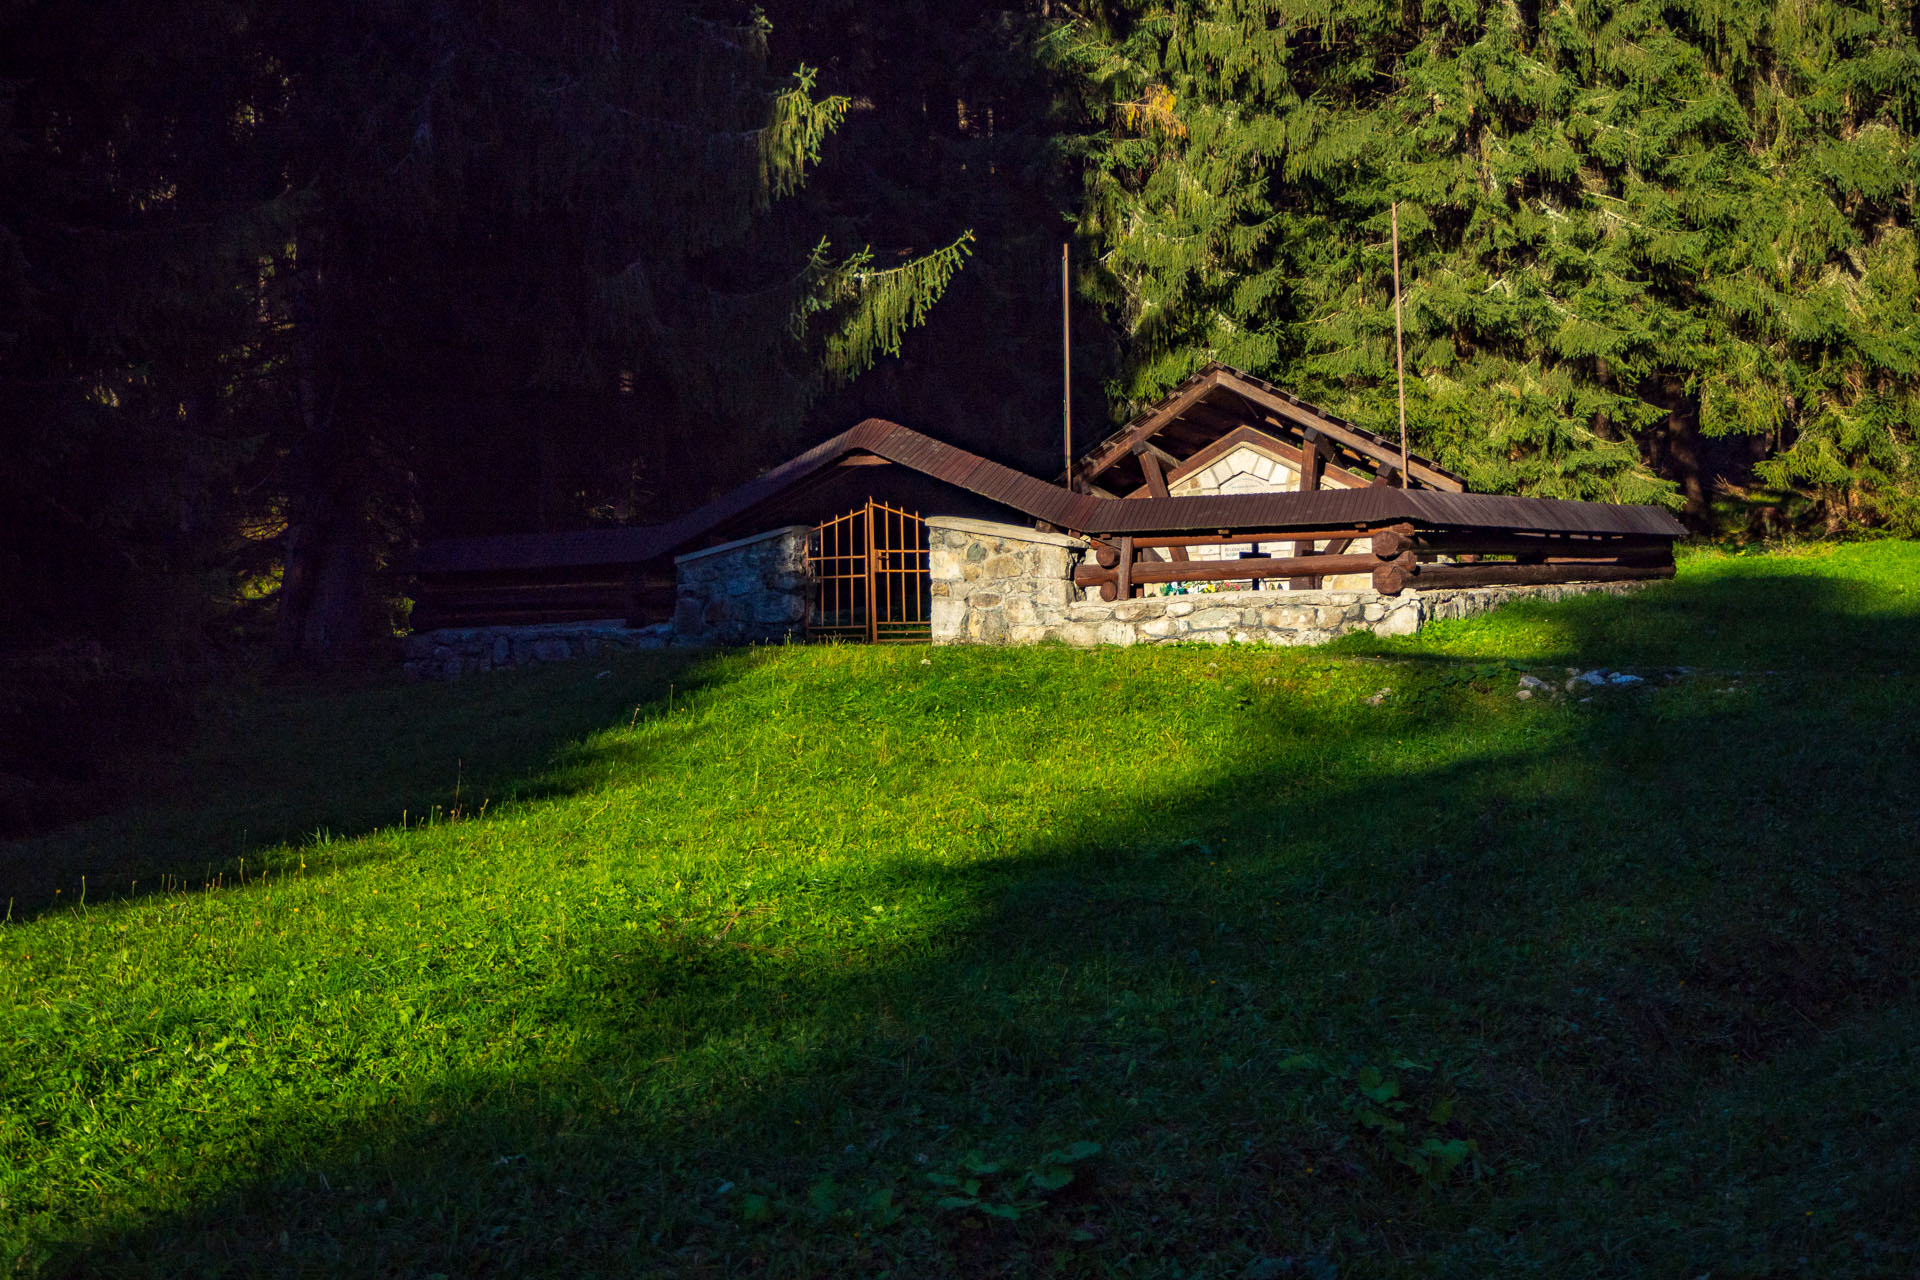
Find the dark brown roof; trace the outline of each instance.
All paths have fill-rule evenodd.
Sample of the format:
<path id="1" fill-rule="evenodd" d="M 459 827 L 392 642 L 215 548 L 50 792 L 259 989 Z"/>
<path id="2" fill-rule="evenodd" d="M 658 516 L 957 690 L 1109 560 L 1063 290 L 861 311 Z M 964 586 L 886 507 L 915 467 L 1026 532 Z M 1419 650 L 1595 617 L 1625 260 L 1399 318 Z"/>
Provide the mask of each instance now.
<path id="1" fill-rule="evenodd" d="M 1116 499 L 1075 493 L 891 422 L 870 418 L 674 521 L 652 527 L 446 540 L 422 544 L 411 568 L 424 574 L 648 563 L 688 549 L 853 453 L 871 453 L 994 501 L 1058 528 L 1090 534 L 1371 526 L 1406 521 L 1425 526 L 1678 537 L 1685 529 L 1662 508 L 1385 487 L 1144 499 Z"/>
<path id="2" fill-rule="evenodd" d="M 1322 528 L 1381 525 L 1407 521 L 1423 527 L 1680 537 L 1686 530 L 1662 508 L 1416 489 L 1384 487 L 1199 496 L 1158 499 L 1084 499 L 1097 505 L 1079 530 L 1091 533 L 1156 533 L 1188 530 Z"/>

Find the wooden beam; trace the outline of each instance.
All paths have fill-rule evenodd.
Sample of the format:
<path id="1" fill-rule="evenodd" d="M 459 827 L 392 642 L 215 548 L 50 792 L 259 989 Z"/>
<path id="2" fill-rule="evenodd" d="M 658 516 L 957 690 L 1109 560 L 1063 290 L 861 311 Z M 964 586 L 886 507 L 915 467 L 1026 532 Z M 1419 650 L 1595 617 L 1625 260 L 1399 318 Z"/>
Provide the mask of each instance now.
<path id="1" fill-rule="evenodd" d="M 1216 434 L 1226 434 L 1240 428 L 1257 429 L 1266 424 L 1261 418 L 1246 412 L 1234 412 L 1225 406 L 1202 402 L 1189 407 L 1182 415 L 1182 421 Z"/>
<path id="2" fill-rule="evenodd" d="M 1340 424 L 1253 385 L 1235 382 L 1231 389 L 1242 397 L 1302 426 L 1315 428 L 1331 439 L 1373 460 L 1398 466 L 1398 452 L 1381 443 L 1371 440 Z M 1410 460 L 1407 467 L 1411 477 L 1436 489 L 1453 492 L 1464 492 L 1464 486 L 1457 480 L 1434 470 L 1420 462 Z"/>
<path id="3" fill-rule="evenodd" d="M 1275 414 L 1242 400 L 1240 413 L 1220 409 L 1213 403 L 1194 406 L 1183 415 L 1181 423 L 1193 423 L 1224 434 L 1239 432 L 1255 432 L 1269 439 L 1277 439 L 1303 429 L 1298 424 L 1284 421 Z M 1374 459 L 1336 441 L 1329 440 L 1329 467 L 1341 470 L 1341 474 L 1353 474 L 1353 467 L 1347 458 L 1362 463 L 1374 463 Z M 1352 483 L 1356 485 L 1362 482 L 1357 477 Z"/>
<path id="4" fill-rule="evenodd" d="M 1316 428 L 1308 428 L 1303 432 L 1298 487 L 1299 492 L 1318 492 L 1329 452 L 1324 436 Z M 1293 590 L 1316 589 L 1320 586 L 1320 575 L 1304 575 L 1290 579 L 1289 586 Z M 1295 557 L 1308 557 L 1315 554 L 1313 540 L 1295 540 L 1294 547 Z"/>
<path id="5" fill-rule="evenodd" d="M 1538 562 L 1550 565 L 1563 564 L 1612 564 L 1642 566 L 1672 566 L 1674 559 L 1670 548 L 1654 549 L 1624 549 L 1611 556 L 1600 551 L 1548 556 L 1538 558 Z M 1481 556 L 1460 556 L 1461 562 L 1484 563 Z M 1518 563 L 1527 563 L 1530 558 L 1515 558 Z"/>
<path id="6" fill-rule="evenodd" d="M 849 454 L 838 461 L 835 465 L 842 468 L 884 466 L 893 465 L 889 459 L 873 454 Z"/>
<path id="7" fill-rule="evenodd" d="M 1139 457 L 1144 465 L 1149 458 L 1153 459 L 1164 467 L 1168 468 L 1179 467 L 1181 459 L 1149 441 L 1142 441 L 1134 446 L 1132 452 Z"/>
<path id="8" fill-rule="evenodd" d="M 1149 497 L 1166 498 L 1170 495 L 1162 464 L 1162 450 L 1140 451 L 1139 458 L 1145 479 L 1145 487 Z"/>
<path id="9" fill-rule="evenodd" d="M 1320 554 L 1333 555 L 1345 553 L 1357 538 L 1364 537 L 1370 539 L 1370 550 L 1386 559 L 1399 553 L 1397 545 L 1392 552 L 1383 551 L 1380 536 L 1389 530 L 1397 532 L 1404 531 L 1409 534 L 1414 530 L 1411 524 L 1388 525 L 1385 530 L 1367 530 L 1351 535 L 1346 535 L 1333 539 Z M 1388 482 L 1384 473 L 1367 487 L 1384 487 Z"/>
<path id="10" fill-rule="evenodd" d="M 1584 537 L 1560 534 L 1529 535 L 1498 530 L 1416 531 L 1409 525 L 1381 533 L 1383 540 L 1375 547 L 1388 546 L 1395 555 L 1401 550 L 1457 555 L 1480 554 L 1552 557 L 1609 558 L 1626 555 L 1656 555 L 1671 558 L 1671 539 L 1652 537 Z"/>
<path id="11" fill-rule="evenodd" d="M 1214 546 L 1258 542 L 1313 541 L 1345 538 L 1350 539 L 1370 536 L 1370 531 L 1361 525 L 1328 528 L 1251 531 L 1229 531 L 1214 534 L 1150 535 L 1135 535 L 1136 546 L 1174 547 Z"/>
<path id="12" fill-rule="evenodd" d="M 1404 553 L 1396 558 L 1389 560 L 1376 559 L 1377 566 L 1373 572 L 1373 584 L 1376 591 L 1386 595 L 1396 595 L 1406 588 L 1416 567 L 1412 553 Z"/>
<path id="13" fill-rule="evenodd" d="M 1170 421 L 1203 398 L 1218 385 L 1221 374 L 1216 370 L 1197 380 L 1195 384 L 1143 422 L 1101 448 L 1096 455 L 1086 460 L 1079 469 L 1079 477 L 1089 481 L 1129 455 L 1136 443 L 1149 439 Z"/>
<path id="14" fill-rule="evenodd" d="M 1192 454 L 1167 474 L 1168 483 L 1176 483 L 1231 451 L 1239 445 L 1245 444 L 1274 455 L 1298 468 L 1303 465 L 1305 456 L 1301 450 L 1260 427 L 1241 425 L 1220 436 Z M 1329 462 L 1323 467 L 1323 473 L 1345 487 L 1360 487 L 1366 482 L 1366 477 Z"/>
<path id="15" fill-rule="evenodd" d="M 1170 456 L 1148 444 L 1138 455 L 1146 478 L 1147 489 L 1152 497 L 1165 498 L 1170 496 L 1161 459 Z M 1168 547 L 1173 561 L 1185 562 L 1189 555 L 1182 546 Z"/>
<path id="16" fill-rule="evenodd" d="M 1117 598 L 1123 600 L 1132 598 L 1134 576 L 1140 566 L 1135 566 L 1135 551 L 1132 537 L 1123 535 L 1119 541 L 1119 554 L 1115 580 Z"/>
<path id="17" fill-rule="evenodd" d="M 1401 522 L 1371 530 L 1369 535 L 1373 552 L 1383 558 L 1393 558 L 1411 546 L 1418 532 L 1412 523 Z"/>
<path id="18" fill-rule="evenodd" d="M 1382 562 L 1368 554 L 1334 557 L 1265 557 L 1229 560 L 1191 561 L 1185 564 L 1158 564 L 1136 563 L 1128 567 L 1125 556 L 1117 567 L 1106 569 L 1084 563 L 1075 569 L 1074 582 L 1083 587 L 1121 583 L 1123 575 L 1127 585 L 1188 581 L 1215 581 L 1290 577 L 1309 570 L 1321 575 L 1372 573 Z"/>

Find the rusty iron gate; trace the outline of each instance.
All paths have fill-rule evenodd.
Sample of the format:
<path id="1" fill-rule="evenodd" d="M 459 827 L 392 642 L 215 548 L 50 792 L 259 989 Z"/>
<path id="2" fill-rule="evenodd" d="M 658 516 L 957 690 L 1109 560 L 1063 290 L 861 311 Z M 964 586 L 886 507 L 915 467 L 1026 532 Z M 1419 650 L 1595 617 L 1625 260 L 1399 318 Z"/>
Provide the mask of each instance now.
<path id="1" fill-rule="evenodd" d="M 928 537 L 924 520 L 918 515 L 871 500 L 861 507 L 816 526 L 809 538 L 808 561 L 814 584 L 814 598 L 806 621 L 809 636 L 881 643 L 922 642 L 931 640 Z"/>

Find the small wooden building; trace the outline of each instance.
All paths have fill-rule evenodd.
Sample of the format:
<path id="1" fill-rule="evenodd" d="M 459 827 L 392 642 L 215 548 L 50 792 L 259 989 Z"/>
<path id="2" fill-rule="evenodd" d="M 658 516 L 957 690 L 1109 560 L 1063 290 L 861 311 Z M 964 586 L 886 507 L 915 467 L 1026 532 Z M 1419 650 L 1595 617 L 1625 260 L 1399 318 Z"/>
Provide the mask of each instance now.
<path id="1" fill-rule="evenodd" d="M 925 639 L 928 515 L 984 521 L 1070 536 L 1086 553 L 1072 581 L 1091 598 L 1111 600 L 1211 583 L 1289 590 L 1364 588 L 1381 592 L 1505 584 L 1592 582 L 1669 576 L 1679 523 L 1659 508 L 1469 494 L 1461 476 L 1249 375 L 1210 364 L 1122 428 L 1078 454 L 1070 474 L 1039 479 L 883 419 L 868 419 L 686 515 L 658 526 L 441 541 L 423 545 L 414 563 L 417 629 L 615 618 L 636 626 L 665 623 L 674 615 L 678 558 L 774 529 L 806 530 L 804 573 L 813 585 L 803 630 L 811 634 L 870 638 Z"/>

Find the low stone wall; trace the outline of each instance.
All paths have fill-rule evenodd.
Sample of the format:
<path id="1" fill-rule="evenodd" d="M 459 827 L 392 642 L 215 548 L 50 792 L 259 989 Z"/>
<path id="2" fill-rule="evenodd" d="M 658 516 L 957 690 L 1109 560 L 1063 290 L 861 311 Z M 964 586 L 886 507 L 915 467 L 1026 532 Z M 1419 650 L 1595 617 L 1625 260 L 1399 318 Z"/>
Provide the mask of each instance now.
<path id="1" fill-rule="evenodd" d="M 1166 596 L 1109 602 L 1083 601 L 1046 614 L 1046 621 L 1005 644 L 1050 640 L 1077 647 L 1188 642 L 1222 644 L 1314 645 L 1363 629 L 1382 636 L 1409 635 L 1430 621 L 1471 617 L 1518 599 L 1556 599 L 1592 592 L 1616 593 L 1638 589 L 1637 582 L 1463 589 L 1383 595 L 1373 591 L 1245 591 Z"/>
<path id="2" fill-rule="evenodd" d="M 664 647 L 672 642 L 672 628 L 667 624 L 631 629 L 618 619 L 600 622 L 443 629 L 409 635 L 403 642 L 404 672 L 409 678 L 444 680 L 496 670 Z"/>
<path id="3" fill-rule="evenodd" d="M 948 517 L 927 517 L 933 643 L 1022 644 L 1038 642 L 1060 626 L 1081 592 L 1072 584 L 1073 571 L 1086 554 L 1087 544 L 1078 538 L 992 522 Z"/>
<path id="4" fill-rule="evenodd" d="M 1517 599 L 1556 599 L 1593 592 L 1621 592 L 1637 589 L 1638 583 L 1584 584 L 1472 588 L 1386 595 L 1370 590 L 1204 592 L 1104 602 L 1072 586 L 1072 571 L 1087 551 L 1081 539 L 989 522 L 929 517 L 933 637 L 934 644 L 1025 644 L 1052 641 L 1078 647 L 1186 642 L 1312 645 L 1361 629 L 1383 636 L 1412 634 L 1429 621 L 1470 617 Z"/>
<path id="5" fill-rule="evenodd" d="M 788 526 L 676 558 L 677 599 L 673 625 L 676 638 L 680 643 L 732 645 L 782 640 L 804 632 L 810 581 L 806 558 L 809 529 L 804 526 Z"/>

